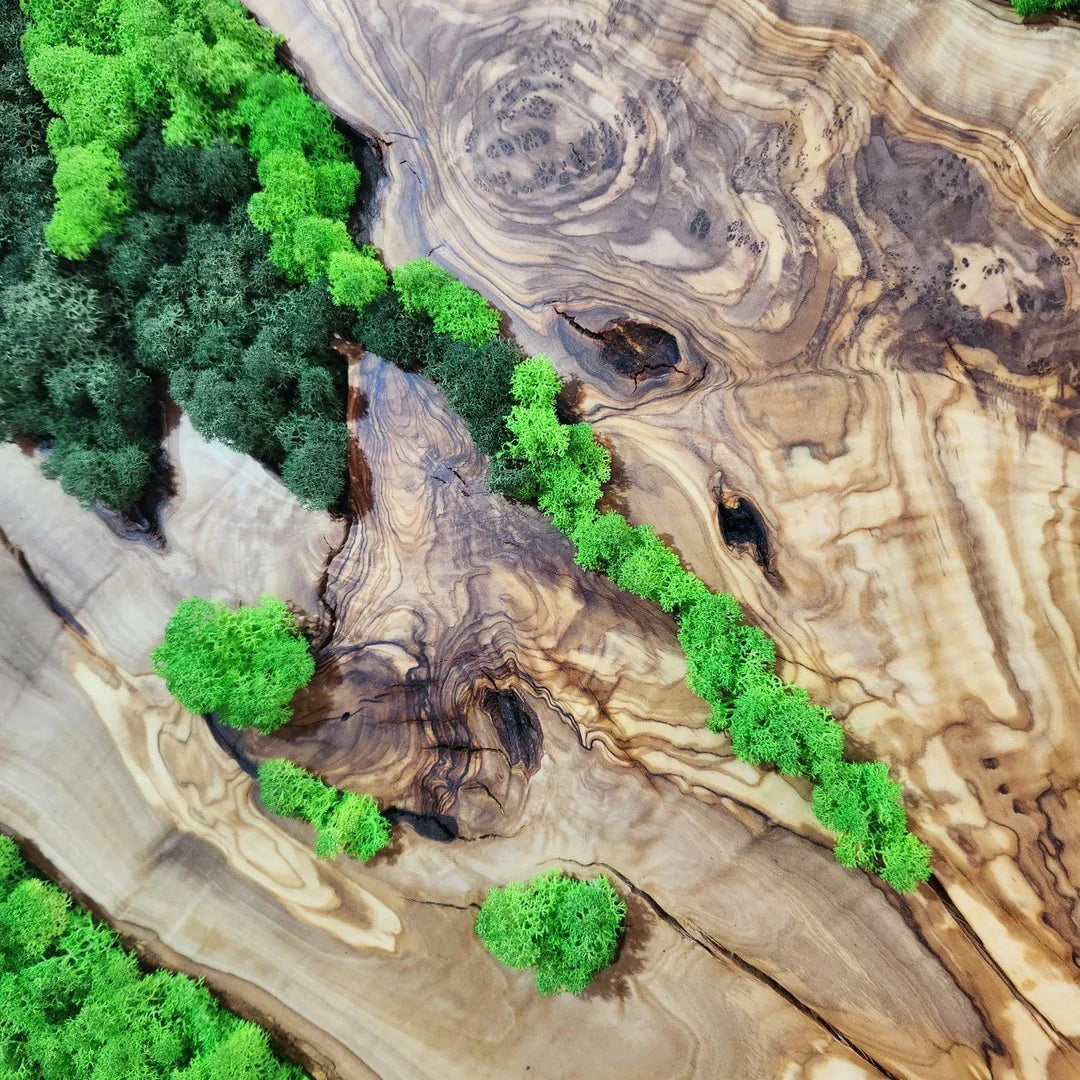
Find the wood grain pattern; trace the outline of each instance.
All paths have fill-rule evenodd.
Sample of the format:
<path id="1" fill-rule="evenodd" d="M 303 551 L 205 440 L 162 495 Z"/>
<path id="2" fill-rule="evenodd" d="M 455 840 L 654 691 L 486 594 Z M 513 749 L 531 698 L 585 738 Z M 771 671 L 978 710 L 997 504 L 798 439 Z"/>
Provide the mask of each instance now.
<path id="1" fill-rule="evenodd" d="M 481 467 L 463 429 L 424 381 L 364 356 L 351 366 L 362 514 L 345 539 L 328 519 L 303 515 L 268 473 L 180 429 L 170 455 L 180 462 L 181 496 L 165 522 L 165 553 L 122 540 L 85 514 L 11 447 L 2 452 L 13 483 L 0 508 L 9 547 L 4 591 L 21 620 L 5 619 L 5 757 L 0 764 L 0 815 L 153 956 L 205 974 L 240 1008 L 291 1034 L 294 1046 L 326 1076 L 387 1076 L 546 1076 L 916 1076 L 1027 1075 L 1039 1056 L 1061 1076 L 1076 1068 L 1075 1055 L 1027 1010 L 947 903 L 927 889 L 910 904 L 834 863 L 799 791 L 730 759 L 687 689 L 674 632 L 645 604 L 574 568 L 565 544 L 536 513 L 483 493 Z M 194 590 L 249 598 L 228 583 L 237 567 L 204 563 L 207 529 L 240 507 L 272 507 L 260 532 L 236 522 L 246 553 L 240 584 L 263 579 L 318 619 L 319 559 L 331 560 L 323 599 L 326 624 L 317 678 L 297 700 L 296 722 L 274 737 L 215 740 L 211 728 L 174 707 L 147 663 L 176 596 Z M 550 865 L 612 874 L 631 903 L 630 936 L 616 964 L 583 999 L 538 1000 L 528 976 L 502 970 L 470 935 L 475 909 L 488 887 Z M 268 819 L 254 800 L 249 763 L 283 751 L 349 787 L 375 792 L 401 822 L 390 857 L 370 865 L 317 863 L 306 826 Z M 202 502 L 186 478 L 213 474 L 231 479 Z M 87 558 L 68 558 L 77 531 Z"/>
<path id="2" fill-rule="evenodd" d="M 0 761 L 0 811 L 6 827 L 32 842 L 53 870 L 113 920 L 150 958 L 205 975 L 233 1006 L 271 1025 L 325 1077 L 407 1076 L 576 1076 L 587 1070 L 640 1076 L 663 1060 L 678 1075 L 743 1076 L 745 1067 L 796 1077 L 883 1075 L 803 1006 L 739 957 L 678 924 L 646 893 L 624 880 L 634 931 L 617 964 L 584 998 L 539 999 L 527 975 L 508 973 L 471 936 L 476 907 L 490 886 L 552 862 L 589 871 L 619 851 L 549 813 L 546 797 L 532 796 L 516 834 L 441 845 L 419 834 L 428 813 L 423 781 L 436 770 L 420 745 L 411 756 L 416 788 L 394 798 L 395 770 L 382 768 L 376 788 L 405 818 L 390 856 L 369 867 L 315 860 L 306 826 L 269 818 L 256 803 L 245 754 L 223 750 L 207 724 L 180 711 L 148 671 L 149 650 L 160 635 L 176 592 L 199 591 L 248 599 L 247 582 L 265 577 L 298 606 L 310 602 L 321 565 L 342 541 L 325 516 L 304 514 L 275 480 L 253 463 L 199 441 L 184 423 L 171 449 L 182 479 L 180 497 L 165 521 L 166 553 L 125 542 L 78 508 L 11 446 L 1 452 L 11 482 L 0 501 L 8 552 L 0 559 L 7 616 L 3 621 L 4 756 Z M 403 457 L 429 503 L 449 491 L 445 470 L 423 471 L 444 452 L 447 432 L 461 452 L 449 462 L 476 477 L 481 466 L 428 388 L 374 361 L 364 362 L 370 397 L 364 455 L 384 445 L 389 465 Z M 613 816 L 606 830 L 626 846 L 626 814 L 647 816 L 654 780 L 595 758 L 537 684 L 534 703 L 549 719 L 543 769 L 596 820 L 602 798 Z M 402 531 L 380 481 L 374 505 L 349 536 L 357 567 L 365 545 L 392 571 L 396 546 L 414 547 L 414 566 L 443 567 L 444 543 L 425 539 L 426 514 Z M 198 523 L 213 530 L 239 508 L 253 508 L 264 529 L 244 521 L 245 571 L 206 563 Z M 765 831 L 757 814 L 747 811 L 752 827 L 716 812 L 724 851 L 744 847 Z M 348 622 L 337 611 L 334 641 L 352 633 L 354 651 L 379 650 L 379 618 Z M 361 580 L 372 599 L 392 608 L 396 582 L 375 572 Z M 549 666 L 508 627 L 503 646 L 541 672 Z M 336 693 L 332 670 L 343 665 L 331 646 L 307 702 L 313 705 L 320 685 Z M 832 866 L 816 847 L 802 843 L 842 887 L 873 890 Z M 398 714 L 396 743 L 402 756 L 411 749 L 402 732 L 422 731 L 420 719 Z M 196 474 L 231 477 L 208 497 L 185 482 Z M 552 586 L 535 592 L 540 608 L 568 592 L 552 571 Z M 970 1011 L 957 995 L 950 1023 L 972 1029 Z M 314 727 L 299 715 L 293 734 L 298 753 Z M 535 514 L 517 510 L 525 530 L 540 534 L 546 527 Z M 528 591 L 530 564 L 511 576 L 510 591 Z M 359 765 L 383 744 L 372 736 L 352 755 Z M 545 544 L 521 561 L 554 568 Z M 325 720 L 321 728 L 356 736 L 360 715 L 351 725 Z M 596 1034 L 614 1028 L 628 1033 L 615 1048 Z M 70 560 L 70 535 L 77 530 L 86 557 Z M 412 440 L 390 435 L 412 412 Z M 550 1032 L 561 1031 L 559 1057 L 550 1055 Z M 662 634 L 653 647 L 673 654 L 672 642 Z M 611 593 L 596 602 L 609 609 L 621 601 Z M 276 752 L 280 740 L 265 740 L 257 749 Z"/>
<path id="3" fill-rule="evenodd" d="M 738 594 L 780 644 L 787 674 L 834 706 L 859 751 L 892 761 L 911 793 L 914 824 L 936 850 L 937 889 L 1052 1043 L 1075 1047 L 1080 1036 L 1080 915 L 1077 908 L 1078 788 L 1078 553 L 1077 152 L 1076 27 L 1022 27 L 1006 8 L 962 3 L 879 4 L 415 3 L 255 0 L 251 9 L 288 38 L 294 59 L 334 110 L 383 141 L 387 177 L 375 239 L 393 263 L 428 251 L 505 308 L 521 341 L 579 379 L 577 403 L 620 463 L 620 499 L 635 519 L 657 522 L 699 575 Z M 669 332 L 681 352 L 677 366 L 620 370 L 603 335 L 627 320 Z M 768 558 L 763 568 L 748 547 L 723 544 L 717 505 L 737 496 L 751 501 L 766 527 Z"/>
<path id="4" fill-rule="evenodd" d="M 12 447 L 1 448 L 0 526 L 6 535 L 0 817 L 156 957 L 205 973 L 242 1008 L 284 1030 L 321 1074 L 349 1077 L 514 1076 L 1060 1078 L 1080 1077 L 1080 762 L 1078 357 L 1077 28 L 1025 26 L 991 3 L 700 3 L 250 0 L 318 93 L 353 126 L 381 140 L 386 171 L 373 233 L 391 265 L 428 251 L 504 308 L 523 346 L 550 354 L 617 462 L 613 504 L 658 527 L 700 576 L 738 595 L 779 645 L 785 673 L 842 716 L 856 754 L 889 760 L 909 791 L 913 827 L 935 849 L 935 880 L 904 900 L 834 864 L 800 787 L 731 760 L 727 743 L 707 734 L 668 619 L 573 566 L 568 545 L 535 513 L 483 493 L 483 469 L 461 428 L 425 381 L 351 354 L 354 526 L 302 513 L 270 475 L 179 427 L 170 448 L 183 482 L 164 519 L 164 550 L 122 538 L 81 511 Z M 225 738 L 177 711 L 149 672 L 149 655 L 177 598 L 195 592 L 247 600 L 273 590 L 307 613 L 321 651 L 316 679 L 297 700 L 297 721 L 274 738 Z M 554 865 L 610 872 L 631 900 L 630 937 L 616 964 L 584 999 L 537 1000 L 528 976 L 501 970 L 470 935 L 474 909 L 488 887 Z M 315 862 L 305 826 L 265 818 L 244 767 L 279 752 L 390 805 L 400 825 L 392 852 L 369 867 Z"/>

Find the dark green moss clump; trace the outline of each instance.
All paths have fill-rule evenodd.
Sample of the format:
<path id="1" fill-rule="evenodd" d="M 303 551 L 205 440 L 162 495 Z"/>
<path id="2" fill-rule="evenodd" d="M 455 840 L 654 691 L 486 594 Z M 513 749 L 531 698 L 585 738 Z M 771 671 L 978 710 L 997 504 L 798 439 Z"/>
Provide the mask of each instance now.
<path id="1" fill-rule="evenodd" d="M 489 458 L 489 488 L 517 498 L 528 498 L 532 493 L 529 472 L 519 463 L 504 459 L 502 452 L 511 434 L 505 422 L 512 406 L 511 382 L 515 366 L 525 358 L 513 343 L 497 336 L 486 336 L 478 343 L 438 331 L 429 309 L 434 310 L 433 302 L 420 303 L 416 277 L 426 280 L 430 272 L 405 274 L 406 287 L 401 285 L 401 267 L 393 276 L 393 290 L 370 305 L 353 330 L 354 336 L 373 352 L 401 368 L 425 373 L 443 392 L 451 409 L 465 422 L 477 448 Z M 401 295 L 411 295 L 414 310 L 407 309 Z M 431 264 L 424 259 L 408 265 Z M 433 288 L 430 293 L 438 298 L 439 292 Z"/>

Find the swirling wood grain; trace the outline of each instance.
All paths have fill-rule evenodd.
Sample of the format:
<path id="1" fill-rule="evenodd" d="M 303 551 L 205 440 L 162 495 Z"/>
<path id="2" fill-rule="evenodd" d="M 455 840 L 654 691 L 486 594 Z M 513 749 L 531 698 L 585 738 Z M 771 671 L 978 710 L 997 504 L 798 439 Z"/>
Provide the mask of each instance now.
<path id="1" fill-rule="evenodd" d="M 205 973 L 249 1012 L 272 1019 L 326 1073 L 344 1076 L 536 1076 L 1050 1078 L 1080 1077 L 1078 659 L 1077 172 L 1077 28 L 1025 26 L 991 3 L 668 3 L 250 0 L 334 111 L 381 140 L 387 173 L 373 236 L 393 264 L 428 251 L 506 309 L 524 346 L 550 353 L 617 462 L 614 500 L 636 519 L 652 521 L 709 584 L 735 592 L 779 643 L 785 672 L 842 716 L 856 754 L 888 759 L 905 781 L 914 828 L 935 848 L 935 881 L 907 900 L 835 865 L 800 788 L 733 761 L 686 688 L 673 626 L 655 610 L 574 569 L 567 546 L 538 515 L 483 494 L 483 465 L 427 383 L 352 354 L 354 528 L 304 514 L 262 469 L 180 432 L 172 449 L 183 479 L 162 552 L 123 540 L 85 515 L 10 447 L 1 450 L 0 524 L 6 535 L 0 817 L 155 955 Z M 195 591 L 251 601 L 262 590 L 291 598 L 325 647 L 294 724 L 272 739 L 215 739 L 171 706 L 149 673 L 149 652 L 176 600 Z M 474 908 L 488 887 L 552 864 L 611 872 L 631 899 L 630 936 L 616 964 L 586 999 L 537 1000 L 527 976 L 501 970 L 470 936 Z M 265 819 L 243 766 L 284 751 L 346 786 L 378 794 L 401 824 L 391 853 L 368 868 L 314 862 L 306 826 Z"/>
<path id="2" fill-rule="evenodd" d="M 429 514 L 439 491 L 459 482 L 441 464 L 448 436 L 461 452 L 449 465 L 475 477 L 480 469 L 458 424 L 404 376 L 365 361 L 368 431 L 362 450 L 386 452 L 385 470 L 372 457 L 354 478 L 369 507 L 343 546 L 341 524 L 303 511 L 274 478 L 249 460 L 198 440 L 185 421 L 169 445 L 180 493 L 163 518 L 164 545 L 158 548 L 126 540 L 79 507 L 12 446 L 0 449 L 7 482 L 1 494 L 0 617 L 0 822 L 31 845 L 31 854 L 116 926 L 148 959 L 205 976 L 233 1007 L 265 1024 L 320 1077 L 578 1075 L 583 1072 L 740 1078 L 748 1067 L 791 1077 L 880 1076 L 882 1072 L 761 970 L 668 915 L 642 884 L 621 878 L 633 928 L 616 964 L 584 998 L 539 999 L 528 975 L 501 969 L 472 935 L 475 910 L 489 887 L 553 863 L 586 872 L 621 872 L 601 860 L 619 853 L 546 813 L 526 774 L 595 814 L 605 791 L 620 836 L 633 816 L 649 817 L 654 781 L 585 748 L 538 679 L 552 665 L 505 624 L 501 651 L 539 674 L 522 684 L 521 710 L 537 709 L 537 727 L 529 734 L 505 696 L 489 704 L 491 751 L 519 774 L 522 795 L 517 836 L 478 798 L 456 844 L 429 838 L 440 755 L 411 740 L 428 722 L 404 701 L 394 731 L 352 743 L 369 696 L 390 699 L 396 674 L 350 670 L 349 654 L 392 648 L 366 638 L 401 585 L 394 569 L 431 570 L 482 596 L 488 589 L 469 536 L 493 549 L 496 537 L 451 515 L 437 538 L 425 516 L 403 521 L 379 475 L 402 479 L 416 454 L 435 471 L 413 470 L 418 489 L 402 488 L 401 503 Z M 308 826 L 269 817 L 257 803 L 247 753 L 178 708 L 149 670 L 149 655 L 177 598 L 192 592 L 249 601 L 266 587 L 289 599 L 331 638 L 305 706 L 340 695 L 344 672 L 358 685 L 356 721 L 315 724 L 303 714 L 288 732 L 296 752 L 337 749 L 401 821 L 391 851 L 370 867 L 316 860 Z M 538 637 L 574 574 L 558 553 L 543 552 L 551 583 L 535 591 Z M 453 661 L 478 684 L 484 672 L 430 626 L 435 683 Z M 759 814 L 716 815 L 726 845 L 764 832 Z M 668 655 L 673 688 L 682 681 L 671 640 L 643 629 L 645 650 Z M 503 578 L 508 594 L 529 592 L 533 553 Z M 642 642 L 625 635 L 610 660 L 621 671 Z M 538 517 L 518 512 L 540 550 L 552 539 Z M 393 745 L 398 758 L 367 776 L 363 764 Z M 455 613 L 449 593 L 442 606 L 416 601 L 416 616 Z M 974 1025 L 960 998 L 951 1025 Z M 346 610 L 367 593 L 372 618 Z M 489 838 L 464 832 L 482 819 L 493 824 Z M 255 756 L 280 749 L 276 738 L 249 748 Z M 494 526 L 499 501 L 478 493 Z M 803 847 L 845 880 L 812 843 Z M 598 1034 L 626 1030 L 617 1047 Z M 408 443 L 390 434 L 399 423 L 410 430 Z M 468 803 L 469 784 L 457 784 L 454 797 Z M 477 611 L 478 634 L 492 617 Z M 419 640 L 402 635 L 402 654 Z M 597 691 L 614 693 L 601 673 Z"/>
<path id="3" fill-rule="evenodd" d="M 914 826 L 936 850 L 937 898 L 913 916 L 928 939 L 942 928 L 932 910 L 942 902 L 1017 997 L 1015 1037 L 1026 1028 L 1059 1047 L 1080 1045 L 1080 917 L 1078 913 L 1080 649 L 1077 291 L 1080 40 L 1075 26 L 1024 26 L 1003 6 L 966 3 L 857 3 L 431 2 L 380 5 L 371 0 L 252 0 L 252 11 L 288 38 L 295 62 L 333 109 L 382 142 L 388 176 L 375 240 L 394 263 L 428 251 L 508 311 L 520 340 L 578 378 L 576 403 L 614 452 L 621 482 L 618 498 L 636 520 L 657 522 L 690 566 L 714 585 L 737 593 L 779 643 L 786 673 L 836 709 L 860 753 L 891 761 L 910 792 Z M 765 543 L 725 545 L 718 510 L 740 499 L 755 507 Z M 619 340 L 627 323 L 670 333 L 679 361 L 657 365 Z M 1038 1076 L 1054 1070 L 1034 1050 L 1010 1066 Z"/>

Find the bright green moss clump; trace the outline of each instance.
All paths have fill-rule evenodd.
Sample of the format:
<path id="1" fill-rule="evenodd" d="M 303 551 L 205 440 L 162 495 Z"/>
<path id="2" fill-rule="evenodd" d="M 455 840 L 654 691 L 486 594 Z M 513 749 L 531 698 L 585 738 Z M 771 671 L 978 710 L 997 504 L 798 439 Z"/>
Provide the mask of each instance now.
<path id="1" fill-rule="evenodd" d="M 265 595 L 257 606 L 231 610 L 223 603 L 191 598 L 181 602 L 166 628 L 164 640 L 153 652 L 154 670 L 165 679 L 169 690 L 191 713 L 214 712 L 223 723 L 233 727 L 253 726 L 268 734 L 288 722 L 291 716 L 290 701 L 296 690 L 310 682 L 315 665 L 306 640 L 299 634 L 293 617 L 284 603 Z"/>
<path id="2" fill-rule="evenodd" d="M 731 596 L 713 593 L 685 567 L 649 526 L 632 527 L 619 513 L 599 513 L 597 505 L 610 472 L 608 455 L 585 424 L 564 425 L 554 407 L 561 383 L 550 362 L 541 356 L 521 362 L 513 372 L 511 390 L 515 404 L 506 421 L 512 436 L 502 456 L 526 465 L 535 481 L 538 505 L 577 546 L 576 560 L 583 568 L 605 572 L 620 586 L 674 614 L 679 622 L 679 639 L 687 657 L 689 686 L 711 705 L 710 729 L 730 733 L 734 754 L 753 765 L 775 765 L 781 772 L 814 782 L 813 809 L 820 822 L 837 834 L 835 853 L 839 862 L 875 873 L 899 891 L 910 891 L 929 876 L 929 849 L 908 831 L 901 790 L 882 763 L 851 763 L 843 760 L 844 733 L 829 711 L 812 703 L 803 689 L 783 683 L 775 673 L 775 645 L 760 629 L 746 624 L 737 601 Z"/>
<path id="3" fill-rule="evenodd" d="M 0 1076 L 14 1080 L 251 1080 L 300 1080 L 305 1075 L 299 1068 L 276 1059 L 263 1030 L 223 1009 L 202 984 L 183 975 L 161 970 L 144 974 L 133 954 L 122 948 L 113 932 L 76 907 L 62 890 L 32 874 L 9 837 L 0 836 Z"/>
<path id="4" fill-rule="evenodd" d="M 435 332 L 448 334 L 453 339 L 479 346 L 497 336 L 499 323 L 499 313 L 481 296 L 456 279 L 447 271 L 424 257 L 406 263 L 396 269 L 393 275 L 393 287 L 405 310 L 410 313 L 423 313 L 432 318 Z"/>
<path id="5" fill-rule="evenodd" d="M 262 763 L 258 770 L 261 798 L 268 811 L 283 816 L 302 818 L 314 825 L 317 831 L 315 850 L 320 857 L 333 858 L 342 851 L 355 858 L 368 861 L 389 843 L 391 828 L 390 823 L 380 812 L 374 799 L 369 795 L 343 791 L 326 784 L 317 777 L 284 759 L 271 759 Z"/>
<path id="6" fill-rule="evenodd" d="M 506 422 L 512 436 L 503 453 L 504 458 L 527 463 L 535 480 L 537 503 L 560 531 L 571 534 L 596 515 L 595 507 L 610 476 L 610 461 L 606 450 L 596 442 L 587 424 L 564 425 L 556 414 L 555 403 L 562 384 L 551 363 L 543 355 L 522 361 L 513 371 L 511 389 L 514 403 Z"/>
<path id="7" fill-rule="evenodd" d="M 312 282 L 328 278 L 334 301 L 361 310 L 387 288 L 386 275 L 370 248 L 356 249 L 344 225 L 360 176 L 326 107 L 310 98 L 297 78 L 277 65 L 275 49 L 281 39 L 261 28 L 235 0 L 24 0 L 30 24 L 22 43 L 31 79 L 57 117 L 49 124 L 48 141 L 56 160 L 56 209 L 45 233 L 53 250 L 67 258 L 84 259 L 103 237 L 119 229 L 131 205 L 130 184 L 120 157 L 151 116 L 161 120 L 166 144 L 205 147 L 222 140 L 244 145 L 257 164 L 258 188 L 247 207 L 253 225 L 270 236 L 269 259 L 291 280 Z"/>
<path id="8" fill-rule="evenodd" d="M 478 916 L 475 929 L 492 955 L 506 966 L 517 969 L 535 967 L 536 984 L 541 995 L 584 991 L 597 973 L 612 962 L 621 936 L 627 908 L 605 875 L 589 880 L 576 880 L 554 869 L 525 882 L 515 882 L 490 891 Z"/>
<path id="9" fill-rule="evenodd" d="M 1017 13 L 1024 17 L 1040 16 L 1049 12 L 1076 15 L 1080 9 L 1080 2 L 1076 0 L 1012 0 L 1012 5 Z"/>

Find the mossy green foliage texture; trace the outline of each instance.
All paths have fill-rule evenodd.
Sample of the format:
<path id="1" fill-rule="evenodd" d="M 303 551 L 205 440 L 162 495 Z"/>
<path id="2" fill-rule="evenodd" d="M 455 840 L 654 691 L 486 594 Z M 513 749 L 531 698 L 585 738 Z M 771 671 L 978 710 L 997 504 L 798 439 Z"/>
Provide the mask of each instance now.
<path id="1" fill-rule="evenodd" d="M 300 634 L 287 606 L 272 596 L 263 596 L 257 606 L 230 609 L 222 602 L 212 602 L 196 597 L 181 601 L 166 628 L 163 642 L 152 652 L 154 671 L 165 679 L 169 691 L 188 710 L 195 713 L 215 713 L 221 722 L 231 727 L 253 726 L 266 734 L 275 731 L 291 718 L 289 703 L 296 690 L 310 682 L 315 665 L 307 642 Z"/>
<path id="2" fill-rule="evenodd" d="M 535 968 L 536 985 L 541 996 L 557 995 L 565 990 L 575 994 L 586 989 L 597 973 L 612 962 L 621 936 L 627 908 L 606 876 L 580 881 L 554 869 L 525 882 L 515 882 L 492 890 L 485 899 L 474 928 L 490 952 L 503 964 L 514 969 Z"/>
<path id="3" fill-rule="evenodd" d="M 1011 0 L 1014 10 L 1023 17 L 1034 17 L 1052 13 L 1075 16 L 1080 12 L 1080 0 Z"/>
<path id="4" fill-rule="evenodd" d="M 900 790 L 882 764 L 844 761 L 843 733 L 831 714 L 776 677 L 774 645 L 760 630 L 746 624 L 734 598 L 710 592 L 648 526 L 631 526 L 621 515 L 597 509 L 611 471 L 608 456 L 586 425 L 563 423 L 557 410 L 560 379 L 545 357 L 524 358 L 498 335 L 498 312 L 427 258 L 398 267 L 390 291 L 370 249 L 353 249 L 343 223 L 357 178 L 327 112 L 273 62 L 274 41 L 231 0 L 23 0 L 34 21 L 22 42 L 33 79 L 59 117 L 49 123 L 48 144 L 68 173 L 47 235 L 55 248 L 76 256 L 88 236 L 105 254 L 121 293 L 145 279 L 145 251 L 180 226 L 160 217 L 177 182 L 136 183 L 138 154 L 129 149 L 145 113 L 161 118 L 165 150 L 212 154 L 219 166 L 237 142 L 255 159 L 258 185 L 248 204 L 248 219 L 270 238 L 268 258 L 285 276 L 318 288 L 281 299 L 269 330 L 261 322 L 267 303 L 257 242 L 235 215 L 184 225 L 183 252 L 150 277 L 151 287 L 135 302 L 134 335 L 143 367 L 135 371 L 129 401 L 141 401 L 139 375 L 164 371 L 197 427 L 242 449 L 281 463 L 283 478 L 311 505 L 328 505 L 342 482 L 332 463 L 344 460 L 345 430 L 323 414 L 340 390 L 331 372 L 316 361 L 283 366 L 277 352 L 291 338 L 292 353 L 309 358 L 332 325 L 332 306 L 314 302 L 326 279 L 331 299 L 361 312 L 356 337 L 392 362 L 423 370 L 439 385 L 491 462 L 489 487 L 534 502 L 576 543 L 578 562 L 675 615 L 688 661 L 690 686 L 710 703 L 712 730 L 729 733 L 737 756 L 812 781 L 814 813 L 835 833 L 838 860 L 877 873 L 899 890 L 911 889 L 929 875 L 929 851 L 908 831 Z M 21 385 L 63 403 L 71 382 L 31 370 Z M 49 425 L 13 422 L 0 412 L 5 434 L 39 435 Z M 101 219 L 80 220 L 80 183 Z M 187 167 L 191 176 L 236 176 L 235 169 Z M 32 162 L 21 166 L 37 177 L 47 170 Z M 120 240 L 104 240 L 125 217 Z M 259 327 L 244 317 L 252 308 L 260 312 Z M 71 454 L 73 476 L 82 460 Z M 215 202 L 207 190 L 199 205 Z"/>
<path id="5" fill-rule="evenodd" d="M 115 296 L 99 276 L 68 274 L 45 243 L 42 231 L 50 211 L 54 166 L 44 139 L 49 114 L 29 82 L 18 45 L 24 24 L 16 5 L 5 5 L 0 14 L 0 357 L 0 439 L 23 438 L 51 445 L 44 471 L 62 482 L 64 489 L 88 505 L 98 500 L 124 510 L 136 501 L 151 477 L 157 453 L 158 426 L 151 378 L 132 361 L 130 336 Z"/>
<path id="6" fill-rule="evenodd" d="M 247 211 L 253 224 L 271 238 L 269 258 L 289 279 L 311 282 L 327 278 L 335 300 L 360 309 L 386 289 L 386 275 L 370 248 L 356 249 L 344 225 L 360 176 L 326 108 L 310 98 L 297 78 L 279 66 L 274 55 L 280 39 L 261 28 L 235 0 L 21 0 L 31 22 L 21 42 L 31 78 L 56 116 L 48 127 L 48 144 L 56 158 L 56 209 L 45 231 L 52 250 L 69 259 L 83 259 L 105 235 L 120 228 L 132 202 L 121 156 L 151 116 L 160 119 L 166 145 L 209 147 L 221 139 L 244 146 L 257 164 L 258 190 L 251 196 Z"/>
<path id="7" fill-rule="evenodd" d="M 453 277 L 449 272 L 425 258 L 417 258 L 398 267 L 393 273 L 393 288 L 406 312 L 413 314 L 424 314 L 431 318 L 435 332 L 447 335 L 454 340 L 480 346 L 496 337 L 499 325 L 499 313 L 478 294 Z"/>
<path id="8" fill-rule="evenodd" d="M 306 507 L 335 507 L 343 496 L 347 441 L 344 365 L 329 345 L 335 334 L 347 334 L 350 318 L 388 290 L 386 274 L 371 248 L 355 248 L 344 225 L 359 176 L 329 115 L 274 58 L 276 41 L 231 0 L 25 0 L 28 25 L 12 5 L 0 17 L 0 196 L 0 344 L 13 361 L 0 374 L 0 439 L 27 438 L 49 450 L 44 469 L 82 502 L 130 511 L 147 487 L 159 457 L 160 397 L 166 387 L 199 432 L 270 464 Z M 58 115 L 50 117 L 31 81 Z"/>
<path id="9" fill-rule="evenodd" d="M 563 424 L 555 408 L 561 382 L 550 361 L 539 355 L 516 365 L 510 382 L 514 404 L 506 421 L 512 436 L 502 453 L 513 462 L 525 463 L 535 480 L 538 505 L 576 545 L 578 563 L 585 569 L 603 571 L 622 588 L 658 604 L 678 619 L 680 642 L 687 656 L 690 687 L 711 705 L 710 729 L 729 733 L 736 756 L 754 765 L 774 765 L 782 772 L 814 783 L 813 809 L 820 822 L 836 833 L 835 857 L 843 864 L 876 873 L 896 889 L 907 892 L 929 876 L 929 849 L 908 831 L 900 786 L 890 779 L 882 762 L 845 762 L 843 731 L 828 710 L 812 703 L 803 689 L 786 684 L 775 675 L 775 645 L 760 629 L 746 624 L 734 597 L 712 592 L 682 565 L 649 525 L 633 527 L 619 513 L 600 512 L 597 506 L 611 471 L 607 451 L 595 441 L 587 424 Z"/>
<path id="10" fill-rule="evenodd" d="M 284 759 L 271 759 L 261 763 L 258 769 L 260 796 L 265 807 L 274 814 L 306 820 L 316 828 L 315 852 L 319 857 L 332 858 L 343 852 L 362 861 L 370 860 L 390 842 L 391 824 L 380 811 L 374 798 L 369 795 L 343 791 L 326 783 L 302 768 Z"/>
<path id="11" fill-rule="evenodd" d="M 273 1055 L 265 1031 L 222 1008 L 200 982 L 163 970 L 144 974 L 133 954 L 122 948 L 113 932 L 73 905 L 69 896 L 29 870 L 12 839 L 0 835 L 0 1076 L 7 1080 L 301 1080 L 307 1074 Z"/>

